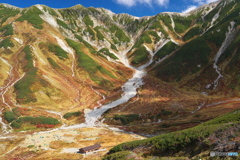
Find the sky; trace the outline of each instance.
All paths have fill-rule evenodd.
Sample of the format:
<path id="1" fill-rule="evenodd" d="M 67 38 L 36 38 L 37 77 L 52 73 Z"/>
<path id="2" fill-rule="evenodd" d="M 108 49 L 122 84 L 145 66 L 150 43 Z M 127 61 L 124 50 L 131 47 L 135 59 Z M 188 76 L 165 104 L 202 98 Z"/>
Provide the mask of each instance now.
<path id="1" fill-rule="evenodd" d="M 84 7 L 88 7 L 105 8 L 110 10 L 115 13 L 127 13 L 134 16 L 139 17 L 157 15 L 158 13 L 165 12 L 187 12 L 198 7 L 199 6 L 213 2 L 218 1 L 216 0 L 27 0 L 23 1 L 17 0 L 1 0 L 0 3 L 5 3 L 16 6 L 22 8 L 30 7 L 31 6 L 37 4 L 43 4 L 53 8 L 66 8 L 79 4 L 83 5 Z"/>

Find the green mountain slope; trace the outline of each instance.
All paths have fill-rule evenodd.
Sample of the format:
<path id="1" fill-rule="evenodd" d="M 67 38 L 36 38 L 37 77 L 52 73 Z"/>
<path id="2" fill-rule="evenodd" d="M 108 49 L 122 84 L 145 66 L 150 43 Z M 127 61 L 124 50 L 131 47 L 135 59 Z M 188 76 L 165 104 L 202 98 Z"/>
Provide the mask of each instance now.
<path id="1" fill-rule="evenodd" d="M 227 114 L 214 119 L 192 128 L 176 132 L 168 133 L 170 134 L 164 134 L 154 137 L 138 141 L 129 142 L 118 145 L 111 149 L 108 154 L 104 159 L 108 160 L 119 159 L 125 159 L 132 154 L 132 158 L 146 158 L 150 159 L 154 157 L 182 157 L 194 159 L 201 158 L 205 158 L 209 157 L 209 151 L 224 152 L 234 152 L 238 151 L 239 144 L 238 140 L 239 136 L 239 116 L 239 110 L 235 111 Z"/>

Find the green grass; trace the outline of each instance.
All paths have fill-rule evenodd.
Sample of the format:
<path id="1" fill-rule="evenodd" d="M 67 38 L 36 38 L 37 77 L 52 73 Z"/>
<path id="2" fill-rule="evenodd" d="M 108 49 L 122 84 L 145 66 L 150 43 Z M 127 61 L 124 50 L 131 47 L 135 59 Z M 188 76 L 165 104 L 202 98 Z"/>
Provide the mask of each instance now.
<path id="1" fill-rule="evenodd" d="M 10 123 L 17 119 L 19 117 L 17 115 L 10 111 L 7 111 L 3 113 L 3 115 L 4 119 L 8 121 L 8 123 Z"/>
<path id="2" fill-rule="evenodd" d="M 119 43 L 122 42 L 126 43 L 130 42 L 130 38 L 127 36 L 123 30 L 124 29 L 122 29 L 115 25 L 112 25 L 110 28 L 110 30 L 113 34 L 114 32 L 115 37 L 120 41 L 116 41 L 113 43 L 117 44 L 121 44 Z"/>
<path id="3" fill-rule="evenodd" d="M 58 19 L 56 20 L 58 24 L 58 25 L 69 30 L 71 30 L 71 28 L 69 28 L 69 26 L 63 21 Z"/>
<path id="4" fill-rule="evenodd" d="M 93 29 L 91 27 L 87 26 L 87 29 L 84 30 L 84 34 L 90 33 L 88 34 L 91 35 L 94 41 L 95 39 L 95 33 Z"/>
<path id="5" fill-rule="evenodd" d="M 159 14 L 161 15 L 157 15 L 159 16 L 157 17 L 159 21 L 162 20 L 167 27 L 172 31 L 173 31 L 172 25 L 171 24 L 172 22 L 169 16 L 170 15 L 165 15 Z"/>
<path id="6" fill-rule="evenodd" d="M 37 73 L 38 69 L 36 68 L 32 68 L 34 69 L 29 70 L 22 79 L 20 79 L 16 84 L 15 82 L 14 89 L 15 89 L 17 102 L 22 103 L 36 102 L 37 100 L 37 99 L 32 89 L 31 88 L 32 84 L 36 83 L 36 82 L 38 79 Z"/>
<path id="7" fill-rule="evenodd" d="M 99 52 L 104 54 L 110 57 L 115 60 L 118 59 L 117 57 L 106 48 L 102 48 L 102 49 L 97 52 Z"/>
<path id="8" fill-rule="evenodd" d="M 5 47 L 3 48 L 14 47 L 14 45 L 11 40 L 9 36 L 8 38 L 5 39 L 0 42 L 0 48 Z"/>
<path id="9" fill-rule="evenodd" d="M 42 6 L 45 12 L 48 12 L 50 15 L 55 16 L 57 17 L 58 15 L 55 10 L 47 6 L 43 5 Z"/>
<path id="10" fill-rule="evenodd" d="M 13 29 L 12 24 L 10 24 L 3 26 L 0 30 L 0 32 L 3 32 L 3 36 L 6 36 L 13 35 L 14 31 L 13 33 Z"/>
<path id="11" fill-rule="evenodd" d="M 38 75 L 38 68 L 35 68 L 33 64 L 33 58 L 32 53 L 30 49 L 30 46 L 26 46 L 23 50 L 23 51 L 25 54 L 26 63 L 24 63 L 23 68 L 26 73 L 25 74 L 23 78 L 18 81 L 14 84 L 14 91 L 16 94 L 16 98 L 18 103 L 24 103 L 24 104 L 37 101 L 37 97 L 35 96 L 34 92 L 38 90 L 39 88 L 39 85 L 43 86 L 47 86 L 48 84 L 48 82 L 47 82 Z M 38 86 L 37 88 L 33 88 L 32 86 L 34 85 L 37 84 Z"/>
<path id="12" fill-rule="evenodd" d="M 78 67 L 84 68 L 85 70 L 91 74 L 97 73 L 96 72 L 100 66 L 90 57 L 81 50 L 81 44 L 78 43 L 72 40 L 68 39 L 66 39 L 66 40 L 69 45 L 70 46 L 75 50 L 78 58 Z"/>
<path id="13" fill-rule="evenodd" d="M 171 154 L 179 151 L 184 150 L 185 147 L 189 147 L 192 145 L 194 145 L 208 137 L 214 133 L 221 130 L 227 130 L 227 128 L 232 126 L 234 124 L 239 123 L 240 119 L 240 114 L 239 109 L 238 111 L 226 114 L 204 123 L 192 128 L 166 134 L 164 134 L 154 137 L 142 140 L 124 143 L 116 146 L 109 151 L 110 155 L 114 153 L 114 154 L 124 152 L 122 151 L 134 150 L 135 148 L 148 147 L 152 147 L 150 148 L 152 149 L 145 153 L 145 156 L 150 155 L 155 155 L 159 156 L 164 155 L 162 154 L 167 155 L 167 152 L 171 151 Z M 203 150 L 207 150 L 206 146 Z M 206 142 L 204 145 L 208 145 Z"/>
<path id="14" fill-rule="evenodd" d="M 77 117 L 81 115 L 82 113 L 78 111 L 79 112 L 70 112 L 63 115 L 65 116 L 62 116 L 66 119 L 69 119 L 73 117 Z"/>
<path id="15" fill-rule="evenodd" d="M 62 15 L 63 19 L 68 19 L 69 20 L 73 19 L 77 19 L 79 15 L 79 14 L 78 10 L 73 9 L 69 8 L 65 8 L 67 9 L 63 9 L 59 10 L 60 14 Z"/>
<path id="16" fill-rule="evenodd" d="M 29 45 L 27 46 L 22 50 L 25 52 L 25 59 L 27 60 L 27 64 L 24 66 L 24 70 L 27 71 L 28 71 L 34 67 L 33 62 L 33 58 L 31 50 Z"/>
<path id="17" fill-rule="evenodd" d="M 94 30 L 96 31 L 98 40 L 100 40 L 104 41 L 105 38 L 104 37 L 102 33 L 101 32 L 100 30 L 99 32 L 99 27 L 95 27 Z"/>
<path id="18" fill-rule="evenodd" d="M 175 24 L 175 31 L 178 33 L 182 33 L 186 31 L 191 25 L 193 20 L 194 20 L 195 17 L 193 16 L 183 17 L 177 16 L 173 16 L 173 20 Z"/>
<path id="19" fill-rule="evenodd" d="M 169 36 L 168 35 L 161 25 L 159 21 L 155 22 L 148 28 L 151 29 L 157 30 L 161 32 L 162 32 L 165 37 Z"/>
<path id="20" fill-rule="evenodd" d="M 149 60 L 148 56 L 148 52 L 144 46 L 142 46 L 135 51 L 133 53 L 131 56 L 134 56 L 131 62 L 133 64 L 141 64 L 147 61 L 148 60 Z"/>
<path id="21" fill-rule="evenodd" d="M 2 6 L 4 5 L 2 4 L 0 4 L 0 20 L 2 25 L 8 18 L 13 17 L 20 13 L 20 10 L 18 9 L 14 9 Z"/>
<path id="22" fill-rule="evenodd" d="M 83 18 L 83 22 L 88 26 L 93 26 L 93 22 L 89 16 L 87 15 Z"/>
<path id="23" fill-rule="evenodd" d="M 48 57 L 47 59 L 50 64 L 51 64 L 54 69 L 60 69 L 61 68 L 52 58 Z"/>
<path id="24" fill-rule="evenodd" d="M 171 41 L 167 43 L 155 54 L 155 58 L 161 59 L 162 58 L 176 50 L 176 49 L 180 47 L 178 46 L 174 43 Z"/>
<path id="25" fill-rule="evenodd" d="M 211 29 L 205 34 L 203 36 L 206 40 L 217 45 L 219 47 L 221 46 L 226 36 L 226 32 L 228 31 L 228 26 L 230 26 L 230 24 L 229 23 L 225 23 L 220 26 L 214 27 Z M 218 33 L 217 30 L 220 29 L 220 30 Z"/>
<path id="26" fill-rule="evenodd" d="M 192 28 L 184 35 L 183 40 L 186 41 L 187 41 L 195 36 L 196 36 L 202 33 L 202 29 L 201 31 L 200 27 L 194 27 Z"/>
<path id="27" fill-rule="evenodd" d="M 160 39 L 159 34 L 158 36 L 157 32 L 153 31 L 148 31 L 148 34 L 153 36 L 154 37 L 156 42 L 158 42 Z"/>
<path id="28" fill-rule="evenodd" d="M 33 27 L 37 28 L 38 29 L 43 29 L 42 23 L 43 25 L 43 20 L 41 19 L 39 15 L 44 13 L 41 12 L 43 11 L 40 11 L 37 7 L 33 6 L 28 9 L 26 11 L 23 15 L 16 20 L 17 21 L 21 21 L 21 22 L 25 20 L 26 20 L 33 25 Z"/>
<path id="29" fill-rule="evenodd" d="M 230 23 L 228 22 L 234 21 L 236 22 L 239 17 L 240 3 L 232 2 L 229 3 L 221 10 L 219 18 L 218 18 L 220 22 L 219 21 L 218 25 L 221 25 L 227 22 Z M 234 5 L 236 5 L 234 9 L 232 10 L 232 9 Z M 231 9 L 232 11 L 229 13 L 229 12 Z"/>
<path id="30" fill-rule="evenodd" d="M 16 122 L 20 124 L 26 123 L 35 124 L 33 125 L 39 124 L 43 124 L 56 125 L 61 123 L 56 119 L 51 117 L 38 116 L 40 117 L 20 117 Z"/>
<path id="31" fill-rule="evenodd" d="M 11 124 L 15 128 L 21 128 L 23 124 L 27 124 L 36 125 L 38 126 L 35 126 L 39 128 L 38 125 L 45 125 L 40 127 L 44 127 L 50 128 L 54 127 L 56 125 L 60 124 L 59 120 L 56 119 L 51 117 L 40 116 L 38 117 L 20 117 L 15 121 Z M 31 128 L 34 129 L 36 128 Z M 50 125 L 52 126 L 49 126 Z"/>
<path id="32" fill-rule="evenodd" d="M 103 160 L 126 160 L 126 157 L 132 154 L 128 151 L 124 151 L 120 152 L 114 153 L 110 155 L 104 157 Z"/>
<path id="33" fill-rule="evenodd" d="M 157 76 L 162 78 L 164 81 L 173 82 L 177 82 L 183 79 L 187 76 L 195 73 L 199 71 L 201 69 L 197 66 L 200 65 L 203 67 L 207 65 L 209 61 L 209 57 L 211 52 L 211 48 L 210 48 L 205 40 L 201 37 L 200 37 L 193 40 L 186 44 L 175 53 L 174 55 L 167 59 L 165 61 L 155 68 L 156 74 Z"/>
<path id="34" fill-rule="evenodd" d="M 132 49 L 137 48 L 143 47 L 142 46 L 142 44 L 147 43 L 149 44 L 153 42 L 152 41 L 149 35 L 150 35 L 149 32 L 148 32 L 144 32 L 139 39 L 134 45 L 132 48 Z M 153 34 L 153 32 L 150 32 L 151 33 Z"/>
<path id="35" fill-rule="evenodd" d="M 27 148 L 32 148 L 36 145 L 28 145 Z"/>
<path id="36" fill-rule="evenodd" d="M 116 50 L 118 51 L 116 46 L 115 45 L 111 43 L 111 49 Z"/>
<path id="37" fill-rule="evenodd" d="M 54 52 L 56 56 L 57 55 L 59 59 L 64 60 L 65 59 L 69 59 L 68 54 L 65 50 L 63 50 L 60 46 L 52 44 L 48 44 L 49 51 L 53 52 L 53 54 Z"/>
<path id="38" fill-rule="evenodd" d="M 34 121 L 35 118 L 33 117 L 21 117 L 16 121 L 21 124 L 24 123 L 29 123 L 33 121 Z"/>
<path id="39" fill-rule="evenodd" d="M 15 128 L 18 129 L 16 128 L 21 128 L 21 124 L 18 123 L 14 121 L 15 122 L 11 123 L 11 127 Z"/>
<path id="40" fill-rule="evenodd" d="M 111 73 L 111 72 L 107 70 L 100 65 L 96 62 L 89 56 L 82 51 L 81 49 L 82 45 L 72 40 L 68 39 L 66 39 L 67 42 L 76 52 L 78 63 L 78 65 L 77 66 L 84 69 L 88 72 L 89 75 L 92 80 L 99 84 L 104 84 L 108 83 L 108 81 L 104 79 L 97 76 L 96 74 L 99 70 L 101 73 L 113 78 L 114 77 Z"/>
<path id="41" fill-rule="evenodd" d="M 76 38 L 81 42 L 88 48 L 91 50 L 95 50 L 93 46 L 84 40 L 83 39 L 80 35 L 75 35 Z"/>
<path id="42" fill-rule="evenodd" d="M 120 120 L 123 125 L 126 125 L 132 122 L 140 120 L 140 119 L 139 115 L 135 114 L 131 114 L 127 115 L 115 115 L 114 118 L 116 120 Z"/>

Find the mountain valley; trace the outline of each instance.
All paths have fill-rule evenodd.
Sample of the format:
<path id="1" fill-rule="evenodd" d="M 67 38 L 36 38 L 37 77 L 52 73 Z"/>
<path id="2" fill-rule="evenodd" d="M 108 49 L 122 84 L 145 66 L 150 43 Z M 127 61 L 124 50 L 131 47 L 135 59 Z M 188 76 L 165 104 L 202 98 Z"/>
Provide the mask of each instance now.
<path id="1" fill-rule="evenodd" d="M 5 4 L 0 4 L 0 130 L 1 152 L 0 158 L 7 159 L 7 157 L 23 159 L 65 158 L 86 159 L 120 159 L 166 157 L 189 159 L 196 159 L 200 157 L 207 159 L 210 151 L 237 151 L 236 147 L 240 146 L 239 135 L 240 83 L 240 4 L 238 0 L 221 0 L 202 6 L 187 13 L 163 13 L 153 16 L 139 18 L 126 14 L 116 14 L 104 8 L 86 8 L 81 5 L 63 9 L 55 9 L 42 5 L 35 5 L 28 8 L 20 8 Z M 107 150 L 88 155 L 77 154 L 75 149 L 99 143 Z M 222 144 L 234 144 L 233 146 L 225 145 L 221 148 L 215 142 Z"/>

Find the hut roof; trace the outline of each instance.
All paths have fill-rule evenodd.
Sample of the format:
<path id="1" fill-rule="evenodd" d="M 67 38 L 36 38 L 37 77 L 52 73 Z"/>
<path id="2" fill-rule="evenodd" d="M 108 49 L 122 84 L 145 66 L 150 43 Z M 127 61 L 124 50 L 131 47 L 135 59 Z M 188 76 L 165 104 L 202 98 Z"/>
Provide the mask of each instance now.
<path id="1" fill-rule="evenodd" d="M 98 149 L 102 147 L 101 146 L 100 144 L 97 144 L 90 146 L 79 149 L 82 150 L 84 152 L 89 151 L 94 149 Z"/>

